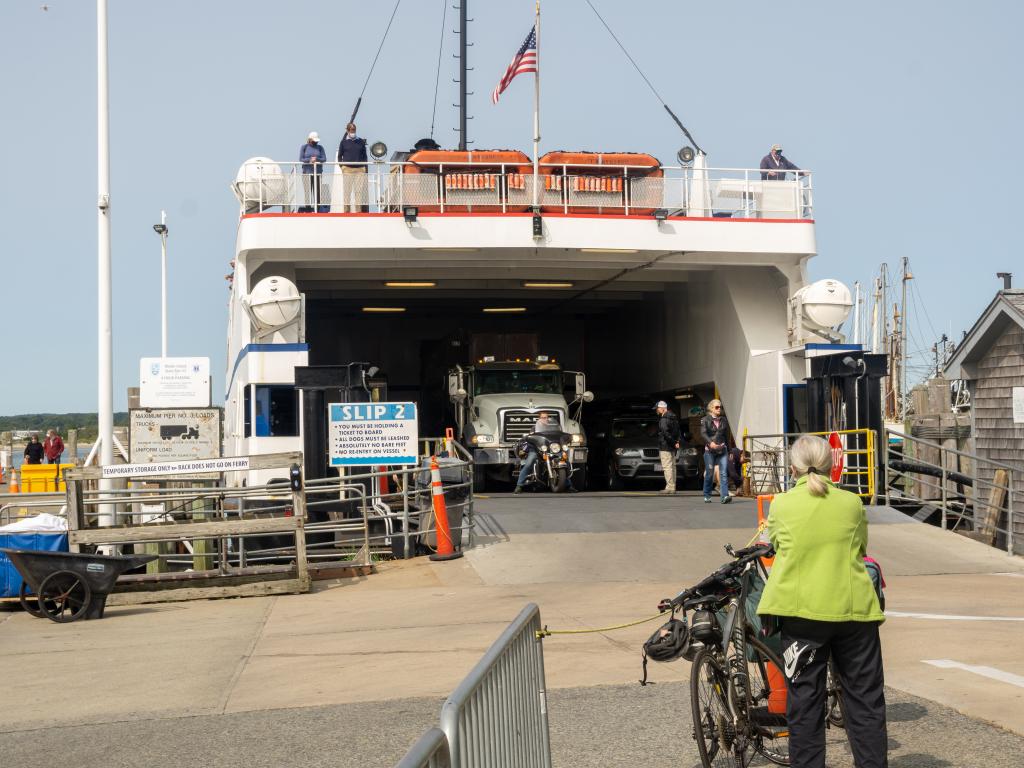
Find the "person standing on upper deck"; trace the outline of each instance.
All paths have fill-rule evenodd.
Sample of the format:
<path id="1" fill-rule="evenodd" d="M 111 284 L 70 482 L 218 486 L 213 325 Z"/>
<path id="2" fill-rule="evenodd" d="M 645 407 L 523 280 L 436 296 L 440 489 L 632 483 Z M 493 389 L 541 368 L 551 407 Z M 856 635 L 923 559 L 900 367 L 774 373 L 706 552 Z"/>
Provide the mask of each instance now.
<path id="1" fill-rule="evenodd" d="M 776 181 L 785 180 L 787 175 L 786 170 L 798 171 L 802 170 L 784 156 L 782 147 L 778 144 L 774 144 L 771 148 L 769 154 L 762 158 L 760 165 L 762 180 L 771 180 Z"/>
<path id="2" fill-rule="evenodd" d="M 368 211 L 367 166 L 367 156 L 366 141 L 357 135 L 355 124 L 350 122 L 346 128 L 346 132 L 339 145 L 336 161 L 341 165 L 342 175 L 342 212 Z"/>
<path id="3" fill-rule="evenodd" d="M 323 165 L 326 161 L 326 154 L 324 148 L 320 145 L 318 133 L 314 131 L 309 133 L 307 141 L 300 150 L 300 160 L 304 177 L 305 207 L 299 211 L 324 213 L 330 210 L 328 206 L 321 205 L 321 186 L 323 170 Z"/>

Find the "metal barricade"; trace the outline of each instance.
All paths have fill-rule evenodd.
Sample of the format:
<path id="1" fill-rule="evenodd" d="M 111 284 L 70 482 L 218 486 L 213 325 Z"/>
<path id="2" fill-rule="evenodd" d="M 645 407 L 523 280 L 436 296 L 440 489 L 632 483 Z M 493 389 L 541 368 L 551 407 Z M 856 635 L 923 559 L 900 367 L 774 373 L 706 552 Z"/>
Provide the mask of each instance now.
<path id="1" fill-rule="evenodd" d="M 542 641 L 538 636 L 541 629 L 539 607 L 532 603 L 525 606 L 441 707 L 441 725 L 452 768 L 550 768 L 551 761 Z M 405 768 L 449 765 L 443 762 L 434 762 L 443 751 L 434 728 L 430 730 L 414 746 L 398 765 Z"/>
<path id="2" fill-rule="evenodd" d="M 827 439 L 834 432 L 810 432 L 761 435 L 745 435 L 743 439 L 743 450 L 750 454 L 750 462 L 746 471 L 753 495 L 782 493 L 792 486 L 790 474 L 790 450 L 793 443 L 802 435 L 814 435 Z M 854 493 L 869 503 L 873 503 L 876 498 L 878 469 L 875 432 L 869 429 L 835 430 L 843 444 L 844 467 L 837 486 Z"/>
<path id="3" fill-rule="evenodd" d="M 396 768 L 450 768 L 451 764 L 448 741 L 445 733 L 438 728 L 432 728 L 423 734 L 397 765 Z"/>

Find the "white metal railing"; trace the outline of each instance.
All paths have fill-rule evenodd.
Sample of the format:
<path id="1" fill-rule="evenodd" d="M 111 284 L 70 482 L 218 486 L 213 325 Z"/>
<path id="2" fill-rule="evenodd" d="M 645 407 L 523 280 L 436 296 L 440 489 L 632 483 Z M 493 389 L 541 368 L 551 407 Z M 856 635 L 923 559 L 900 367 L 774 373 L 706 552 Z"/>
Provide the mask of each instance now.
<path id="1" fill-rule="evenodd" d="M 518 768 L 550 768 L 551 761 L 539 607 L 532 603 L 527 605 L 492 645 L 473 669 L 443 704 L 440 723 L 444 744 L 434 728 L 424 734 L 399 764 L 399 768 L 423 768 L 450 765 L 440 758 L 447 746 L 451 768 L 477 768 L 483 766 L 514 766 Z"/>
<path id="2" fill-rule="evenodd" d="M 535 198 L 534 175 L 520 164 L 445 163 L 423 167 L 410 163 L 369 163 L 362 167 L 332 163 L 317 166 L 318 173 L 305 173 L 303 164 L 256 160 L 247 162 L 233 185 L 243 213 L 400 213 L 404 206 L 416 206 L 422 212 L 453 213 L 462 212 L 519 213 L 531 210 Z M 791 178 L 774 181 L 762 180 L 760 169 L 663 167 L 654 176 L 650 167 L 621 165 L 575 166 L 564 164 L 542 164 L 535 196 L 543 211 L 570 214 L 650 215 L 661 209 L 669 216 L 758 219 L 813 219 L 813 188 L 811 172 L 790 173 Z"/>

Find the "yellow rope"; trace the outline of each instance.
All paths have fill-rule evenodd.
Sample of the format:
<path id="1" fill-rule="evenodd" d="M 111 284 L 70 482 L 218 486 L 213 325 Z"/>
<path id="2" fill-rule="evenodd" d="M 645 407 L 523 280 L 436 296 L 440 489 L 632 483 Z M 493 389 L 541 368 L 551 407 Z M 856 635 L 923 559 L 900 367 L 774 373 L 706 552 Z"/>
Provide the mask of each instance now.
<path id="1" fill-rule="evenodd" d="M 664 612 L 659 613 L 649 617 L 628 623 L 593 629 L 561 630 L 549 630 L 546 625 L 542 630 L 535 632 L 536 638 L 541 639 L 548 636 L 559 634 L 577 634 L 598 633 L 626 628 L 645 623 L 664 616 Z"/>
<path id="2" fill-rule="evenodd" d="M 599 633 L 623 629 L 645 623 L 664 616 L 666 612 L 660 612 L 652 616 L 627 623 L 592 629 L 562 630 L 549 630 L 546 624 L 543 629 L 535 632 L 536 639 L 542 639 L 549 636 L 556 635 L 565 635 Z M 746 546 L 750 546 L 756 541 L 767 525 L 767 518 L 759 524 L 759 525 L 754 535 Z"/>

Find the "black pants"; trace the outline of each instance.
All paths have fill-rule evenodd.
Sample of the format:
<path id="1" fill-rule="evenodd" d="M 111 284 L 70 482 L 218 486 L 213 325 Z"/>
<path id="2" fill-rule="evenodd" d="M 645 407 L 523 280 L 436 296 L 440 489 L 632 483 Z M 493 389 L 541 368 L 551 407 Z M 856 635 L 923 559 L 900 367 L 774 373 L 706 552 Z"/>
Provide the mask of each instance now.
<path id="1" fill-rule="evenodd" d="M 788 684 L 787 717 L 790 730 L 789 744 L 792 768 L 825 768 L 825 730 L 826 676 L 829 657 L 834 658 L 842 693 L 846 729 L 856 768 L 887 768 L 887 733 L 881 649 L 877 622 L 825 622 L 786 617 L 782 621 L 783 657 Z"/>

